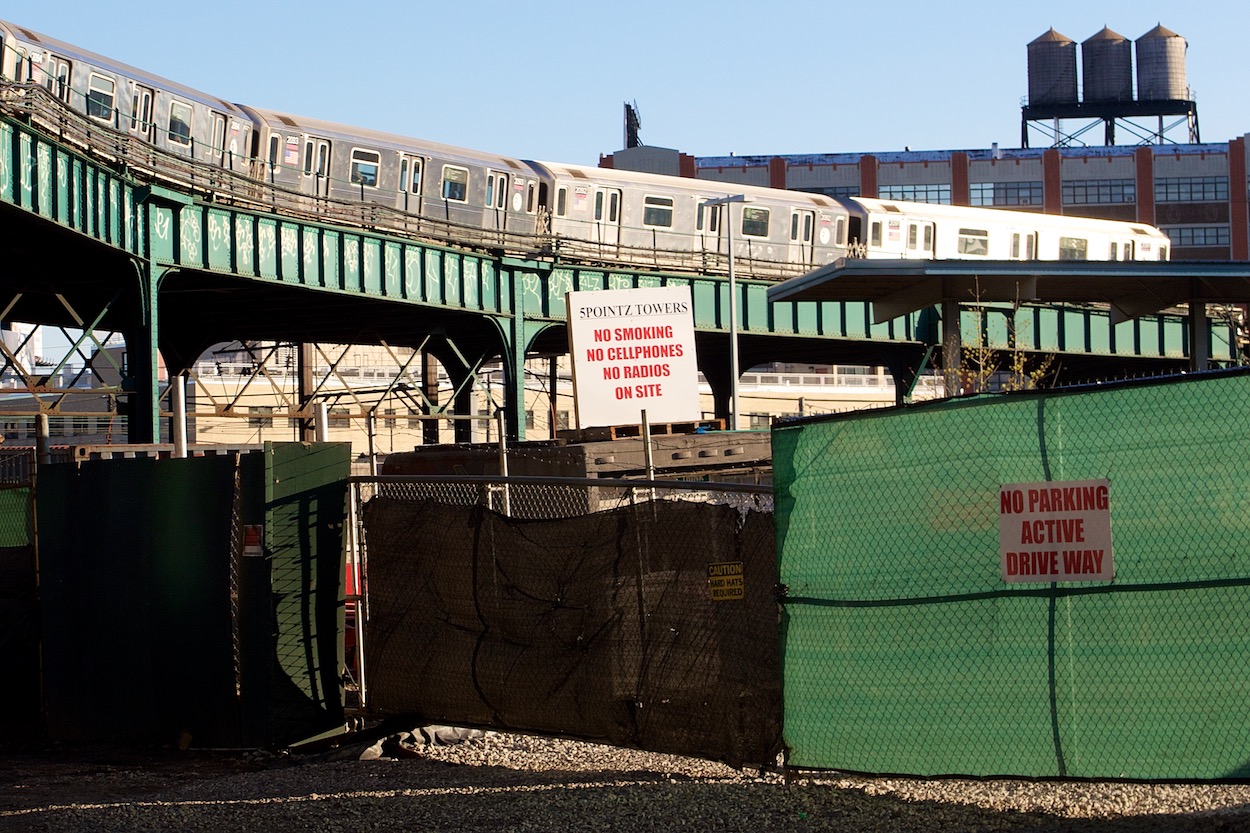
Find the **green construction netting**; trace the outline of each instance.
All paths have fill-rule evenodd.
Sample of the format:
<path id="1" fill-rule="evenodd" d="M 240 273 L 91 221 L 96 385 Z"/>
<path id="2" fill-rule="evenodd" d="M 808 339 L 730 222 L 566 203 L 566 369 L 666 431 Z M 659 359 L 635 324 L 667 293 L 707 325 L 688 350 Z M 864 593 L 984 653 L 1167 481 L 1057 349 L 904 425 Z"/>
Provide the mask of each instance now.
<path id="1" fill-rule="evenodd" d="M 784 728 L 793 766 L 885 773 L 1184 779 L 1250 778 L 1250 725 L 1244 714 L 1250 678 L 1250 375 L 1240 371 L 1186 379 L 1037 393 L 976 397 L 780 426 L 773 432 L 779 571 L 788 594 L 784 608 Z M 1113 580 L 1005 583 L 1000 560 L 1000 485 L 1107 479 L 1115 572 Z"/>

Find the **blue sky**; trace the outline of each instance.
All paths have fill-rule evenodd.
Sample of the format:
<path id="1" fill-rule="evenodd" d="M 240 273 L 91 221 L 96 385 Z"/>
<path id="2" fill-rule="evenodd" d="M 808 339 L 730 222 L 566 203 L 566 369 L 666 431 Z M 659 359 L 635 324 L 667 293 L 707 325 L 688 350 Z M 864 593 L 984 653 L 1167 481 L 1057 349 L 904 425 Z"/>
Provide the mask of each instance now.
<path id="1" fill-rule="evenodd" d="M 642 141 L 700 156 L 978 148 L 1020 146 L 1020 107 L 1027 90 L 1027 44 L 1052 27 L 1080 43 L 1106 26 L 1133 40 L 1160 23 L 1188 39 L 1187 77 L 1196 97 L 1202 139 L 1218 143 L 1250 132 L 1250 61 L 1246 57 L 1250 17 L 1243 0 L 1181 4 L 1156 2 L 910 2 L 851 4 L 836 2 L 655 2 L 499 2 L 495 0 L 277 3 L 65 0 L 0 10 L 3 18 L 234 101 L 526 158 L 589 164 L 622 146 L 622 102 L 637 101 L 643 118 Z"/>

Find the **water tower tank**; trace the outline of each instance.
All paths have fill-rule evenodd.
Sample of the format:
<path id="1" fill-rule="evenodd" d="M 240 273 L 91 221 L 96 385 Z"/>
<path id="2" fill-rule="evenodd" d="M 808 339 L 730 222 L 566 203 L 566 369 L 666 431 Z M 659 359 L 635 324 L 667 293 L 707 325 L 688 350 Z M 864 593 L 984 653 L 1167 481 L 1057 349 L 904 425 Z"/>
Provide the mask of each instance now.
<path id="1" fill-rule="evenodd" d="M 1083 42 L 1081 46 L 1081 59 L 1083 82 L 1083 98 L 1085 102 L 1100 103 L 1132 100 L 1132 43 L 1126 38 L 1104 26 L 1101 31 Z"/>
<path id="2" fill-rule="evenodd" d="M 1069 104 L 1078 102 L 1077 85 L 1077 47 L 1075 42 L 1052 29 L 1028 44 L 1028 79 L 1029 101 L 1030 106 L 1053 104 Z"/>
<path id="3" fill-rule="evenodd" d="M 1189 100 L 1190 96 L 1186 78 L 1185 57 L 1188 43 L 1179 35 L 1159 25 L 1136 40 L 1137 64 L 1137 85 L 1138 99 L 1144 101 L 1177 100 Z"/>

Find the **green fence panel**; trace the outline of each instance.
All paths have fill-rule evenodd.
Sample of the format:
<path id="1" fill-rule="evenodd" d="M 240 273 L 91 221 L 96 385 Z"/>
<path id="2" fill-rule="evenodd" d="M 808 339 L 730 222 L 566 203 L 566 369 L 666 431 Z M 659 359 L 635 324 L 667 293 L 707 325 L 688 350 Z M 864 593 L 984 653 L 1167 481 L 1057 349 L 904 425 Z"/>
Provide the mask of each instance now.
<path id="1" fill-rule="evenodd" d="M 785 586 L 784 641 L 785 739 L 793 766 L 894 773 L 1184 779 L 1250 777 L 1250 734 L 1239 706 L 1250 687 L 1250 478 L 1250 375 L 1236 371 L 1178 380 L 958 400 L 782 425 L 773 434 L 780 581 Z M 1003 484 L 1109 480 L 1114 580 L 1007 584 L 1000 563 L 999 490 Z"/>

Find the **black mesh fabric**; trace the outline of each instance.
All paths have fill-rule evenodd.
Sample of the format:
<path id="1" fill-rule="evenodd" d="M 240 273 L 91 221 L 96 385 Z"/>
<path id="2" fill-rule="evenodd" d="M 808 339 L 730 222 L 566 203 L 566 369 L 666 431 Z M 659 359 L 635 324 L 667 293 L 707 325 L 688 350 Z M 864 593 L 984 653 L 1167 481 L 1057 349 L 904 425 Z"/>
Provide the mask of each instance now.
<path id="1" fill-rule="evenodd" d="M 723 761 L 733 766 L 772 763 L 780 749 L 781 706 L 776 575 L 772 515 L 697 502 L 653 501 L 585 516 L 555 520 L 517 520 L 483 508 L 379 497 L 365 507 L 369 611 L 365 650 L 369 708 L 384 714 L 413 714 L 428 722 L 574 737 L 616 745 Z M 713 595 L 710 574 L 735 573 L 741 564 L 741 591 Z"/>

